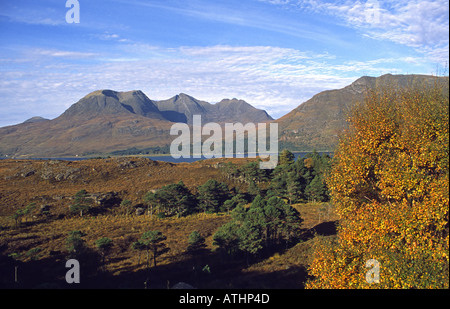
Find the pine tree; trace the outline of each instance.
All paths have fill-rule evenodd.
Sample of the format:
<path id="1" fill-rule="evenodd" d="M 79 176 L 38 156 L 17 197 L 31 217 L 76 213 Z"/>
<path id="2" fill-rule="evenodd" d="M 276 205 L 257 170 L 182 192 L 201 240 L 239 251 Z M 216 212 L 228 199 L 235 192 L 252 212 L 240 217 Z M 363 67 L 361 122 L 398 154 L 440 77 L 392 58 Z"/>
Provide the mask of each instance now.
<path id="1" fill-rule="evenodd" d="M 150 208 L 151 213 L 153 210 L 153 208 L 158 207 L 163 210 L 167 216 L 177 215 L 179 217 L 184 216 L 194 211 L 196 205 L 196 201 L 194 196 L 184 184 L 181 180 L 179 183 L 167 185 L 158 190 L 154 193 L 148 193 L 145 198 L 146 201 Z"/>
<path id="2" fill-rule="evenodd" d="M 83 189 L 79 191 L 74 195 L 74 202 L 69 208 L 72 213 L 79 213 L 81 217 L 83 216 L 83 212 L 87 212 L 91 209 L 93 201 L 91 198 L 89 198 L 86 190 Z"/>
<path id="3" fill-rule="evenodd" d="M 196 254 L 206 247 L 205 240 L 205 238 L 201 236 L 199 232 L 198 231 L 194 231 L 189 235 L 188 240 L 188 246 L 187 251 L 193 254 Z"/>
<path id="4" fill-rule="evenodd" d="M 295 169 L 294 170 L 288 173 L 287 177 L 286 196 L 289 200 L 289 204 L 297 203 L 302 199 L 303 195 L 303 178 L 299 175 Z"/>
<path id="5" fill-rule="evenodd" d="M 225 257 L 225 255 L 234 255 L 238 251 L 239 247 L 239 238 L 237 234 L 238 225 L 236 221 L 230 221 L 219 228 L 213 236 L 213 245 L 218 246 L 220 251 L 222 252 L 222 256 Z M 233 212 L 240 207 L 238 206 Z"/>
<path id="6" fill-rule="evenodd" d="M 288 182 L 287 175 L 291 169 L 289 165 L 279 165 L 273 170 L 272 175 L 272 179 L 269 186 L 269 190 L 273 192 L 274 194 L 284 198 L 287 194 L 287 186 Z"/>
<path id="7" fill-rule="evenodd" d="M 316 175 L 313 179 L 307 186 L 305 189 L 305 194 L 308 199 L 314 201 L 324 201 L 328 198 L 327 197 L 326 187 L 322 178 L 320 175 Z"/>
<path id="8" fill-rule="evenodd" d="M 247 267 L 249 264 L 250 257 L 255 255 L 263 248 L 262 243 L 262 237 L 261 226 L 258 224 L 256 224 L 249 220 L 247 220 L 237 229 L 236 233 L 239 240 L 239 249 L 245 252 Z"/>
<path id="9" fill-rule="evenodd" d="M 98 239 L 95 243 L 95 244 L 97 248 L 100 252 L 102 256 L 102 262 L 104 265 L 106 255 L 109 253 L 112 247 L 113 243 L 111 239 L 106 237 L 105 237 Z"/>
<path id="10" fill-rule="evenodd" d="M 254 197 L 261 194 L 261 190 L 257 184 L 256 184 L 254 180 L 250 180 L 249 182 L 248 189 L 247 188 L 248 194 L 249 194 Z"/>
<path id="11" fill-rule="evenodd" d="M 229 194 L 229 190 L 227 184 L 223 183 L 220 183 L 214 179 L 210 179 L 204 184 L 198 187 L 198 191 L 197 198 L 199 202 L 199 208 L 205 212 L 209 211 L 210 212 L 218 212 L 222 208 L 225 201 L 229 199 L 230 195 Z"/>
<path id="12" fill-rule="evenodd" d="M 138 241 L 133 243 L 133 248 L 137 250 L 145 250 L 147 253 L 147 268 L 149 268 L 149 253 L 152 252 L 153 258 L 153 263 L 156 268 L 156 258 L 161 249 L 166 245 L 162 242 L 167 239 L 160 231 L 157 230 L 153 231 L 148 231 L 143 233 L 141 237 Z"/>
<path id="13" fill-rule="evenodd" d="M 78 258 L 83 255 L 83 254 L 86 250 L 85 240 L 81 238 L 87 235 L 83 232 L 78 230 L 75 230 L 68 233 L 68 237 L 66 239 L 66 248 L 69 254 L 69 258 Z"/>
<path id="14" fill-rule="evenodd" d="M 247 203 L 247 200 L 245 199 L 243 194 L 238 194 L 232 197 L 232 198 L 225 201 L 222 208 L 221 207 L 221 211 L 225 211 L 229 213 L 232 210 L 239 205 L 239 204 L 244 205 Z"/>
<path id="15" fill-rule="evenodd" d="M 281 165 L 289 165 L 293 163 L 294 163 L 294 158 L 295 158 L 294 154 L 290 151 L 286 149 L 285 149 L 280 153 L 279 157 L 279 161 L 278 164 Z"/>

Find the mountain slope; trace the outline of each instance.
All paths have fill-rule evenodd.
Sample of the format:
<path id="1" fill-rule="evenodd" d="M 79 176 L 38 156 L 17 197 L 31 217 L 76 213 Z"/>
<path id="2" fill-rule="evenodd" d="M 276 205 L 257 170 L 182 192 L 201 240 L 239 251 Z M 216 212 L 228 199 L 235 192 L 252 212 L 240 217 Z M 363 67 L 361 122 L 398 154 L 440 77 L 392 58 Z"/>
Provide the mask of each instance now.
<path id="1" fill-rule="evenodd" d="M 160 112 L 153 102 L 141 91 L 118 92 L 110 90 L 99 90 L 88 94 L 64 112 L 60 117 L 69 117 L 81 116 L 89 119 L 101 116 L 119 115 L 120 114 L 124 115 L 133 114 L 139 115 L 150 118 L 165 120 L 164 116 Z"/>
<path id="2" fill-rule="evenodd" d="M 352 106 L 358 102 L 363 101 L 365 93 L 368 89 L 374 89 L 380 87 L 391 87 L 396 88 L 415 87 L 419 87 L 439 81 L 443 81 L 448 83 L 448 77 L 437 77 L 425 75 L 394 75 L 388 74 L 378 77 L 371 77 L 365 76 L 358 79 L 350 85 L 340 89 L 324 91 L 314 96 L 309 100 L 300 105 L 289 113 L 275 121 L 279 124 L 280 144 L 280 148 L 288 148 L 292 150 L 310 151 L 314 149 L 320 151 L 332 151 L 337 144 L 340 132 L 347 127 L 347 114 Z"/>
<path id="3" fill-rule="evenodd" d="M 215 112 L 212 117 L 211 115 L 210 121 L 217 122 L 232 122 L 227 120 L 227 118 L 234 119 L 234 122 L 240 122 L 244 124 L 250 122 L 256 123 L 260 123 L 269 121 L 274 120 L 266 111 L 254 108 L 254 107 L 243 100 L 234 99 L 225 99 L 213 105 Z"/>
<path id="4" fill-rule="evenodd" d="M 46 121 L 50 120 L 39 116 L 35 116 L 35 117 L 30 118 L 24 121 L 23 123 L 33 123 L 45 121 Z"/>
<path id="5" fill-rule="evenodd" d="M 182 93 L 167 100 L 155 101 L 156 105 L 163 115 L 169 120 L 173 122 L 182 122 L 192 124 L 193 115 L 205 115 L 208 113 L 209 107 L 211 104 L 207 102 L 198 100 L 186 94 Z"/>
<path id="6" fill-rule="evenodd" d="M 193 115 L 202 115 L 202 123 L 212 122 L 223 123 L 234 123 L 238 122 L 245 123 L 251 122 L 255 123 L 273 120 L 265 111 L 256 108 L 242 100 L 232 99 L 233 100 L 225 99 L 215 104 L 212 104 L 207 102 L 198 100 L 188 95 L 182 93 L 167 100 L 155 101 L 156 106 L 167 119 L 174 122 L 184 122 L 192 125 Z"/>
<path id="7" fill-rule="evenodd" d="M 202 115 L 202 124 L 212 121 L 219 122 L 257 122 L 271 120 L 265 111 L 258 110 L 247 103 L 239 100 L 224 100 L 217 104 L 211 104 L 194 98 L 185 94 L 181 94 L 164 101 L 151 101 L 141 90 L 122 92 L 108 90 L 99 90 L 90 93 L 68 108 L 63 114 L 52 120 L 43 120 L 39 118 L 33 118 L 17 125 L 0 128 L 0 156 L 5 155 L 19 157 L 57 157 L 96 154 L 102 154 L 134 148 L 141 149 L 156 147 L 163 147 L 169 145 L 176 136 L 170 136 L 169 131 L 174 122 L 192 123 L 192 115 L 198 114 Z"/>
<path id="8" fill-rule="evenodd" d="M 141 91 L 119 92 L 108 90 L 98 90 L 87 95 L 74 104 L 61 115 L 52 120 L 30 123 L 26 123 L 0 128 L 0 153 L 12 156 L 47 157 L 72 156 L 93 153 L 105 153 L 119 149 L 126 149 L 130 146 L 144 148 L 168 144 L 172 140 L 169 131 L 172 123 L 166 120 L 153 103 Z"/>

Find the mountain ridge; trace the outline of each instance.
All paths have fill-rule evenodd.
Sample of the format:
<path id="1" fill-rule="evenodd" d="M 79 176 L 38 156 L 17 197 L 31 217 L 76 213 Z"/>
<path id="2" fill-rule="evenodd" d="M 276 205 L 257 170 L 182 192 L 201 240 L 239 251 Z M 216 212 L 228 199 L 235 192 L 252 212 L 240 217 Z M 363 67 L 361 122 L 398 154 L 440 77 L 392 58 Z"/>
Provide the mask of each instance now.
<path id="1" fill-rule="evenodd" d="M 388 74 L 377 77 L 362 76 L 344 88 L 323 91 L 304 102 L 282 117 L 274 120 L 264 111 L 255 108 L 243 100 L 234 99 L 225 99 L 214 104 L 202 101 L 183 93 L 166 100 L 155 101 L 150 99 L 140 90 L 121 92 L 105 89 L 91 92 L 69 107 L 64 113 L 52 120 L 33 119 L 17 125 L 0 128 L 0 156 L 5 155 L 19 157 L 58 157 L 93 154 L 105 154 L 130 149 L 167 148 L 176 136 L 169 135 L 170 129 L 174 122 L 182 122 L 192 125 L 192 115 L 198 114 L 202 115 L 202 124 L 209 122 L 225 123 L 272 122 L 278 123 L 279 131 L 279 148 L 294 151 L 333 151 L 339 140 L 339 134 L 348 127 L 346 120 L 348 112 L 355 103 L 363 101 L 367 90 L 379 87 L 392 87 L 396 88 L 419 87 L 438 82 L 448 83 L 448 77 L 439 77 L 427 75 L 395 75 Z"/>
<path id="2" fill-rule="evenodd" d="M 20 124 L 0 128 L 0 156 L 29 157 L 59 157 L 109 153 L 119 150 L 125 150 L 131 148 L 138 148 L 142 149 L 167 147 L 175 137 L 169 134 L 170 129 L 174 122 L 183 122 L 191 124 L 193 114 L 201 114 L 203 123 L 212 121 L 221 122 L 236 122 L 235 114 L 241 116 L 238 120 L 255 122 L 273 120 L 266 112 L 255 108 L 244 101 L 236 101 L 240 104 L 228 103 L 222 116 L 217 115 L 217 111 L 223 104 L 218 105 L 198 100 L 188 95 L 182 93 L 170 99 L 161 101 L 154 101 L 150 99 L 140 90 L 121 92 L 108 89 L 104 89 L 91 92 L 72 105 L 59 116 L 51 120 L 40 121 L 36 118 L 32 118 Z"/>
<path id="3" fill-rule="evenodd" d="M 448 77 L 439 77 L 428 75 L 413 74 L 407 75 L 398 75 L 386 74 L 378 77 L 363 76 L 343 88 L 323 91 L 315 95 L 282 117 L 274 121 L 279 124 L 280 144 L 280 148 L 287 148 L 291 150 L 306 151 L 332 151 L 338 143 L 340 132 L 348 127 L 346 120 L 348 112 L 358 102 L 363 102 L 366 90 L 384 87 L 402 89 L 410 87 L 420 87 L 429 86 L 436 82 L 448 82 Z"/>

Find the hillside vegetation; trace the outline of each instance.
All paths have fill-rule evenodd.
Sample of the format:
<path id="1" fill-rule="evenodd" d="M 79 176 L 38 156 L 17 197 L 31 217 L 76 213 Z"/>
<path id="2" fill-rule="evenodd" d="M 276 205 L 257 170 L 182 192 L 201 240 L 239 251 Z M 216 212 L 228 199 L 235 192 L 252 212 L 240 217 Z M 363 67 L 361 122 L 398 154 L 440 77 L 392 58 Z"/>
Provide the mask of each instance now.
<path id="1" fill-rule="evenodd" d="M 280 147 L 298 151 L 310 151 L 314 150 L 323 151 L 332 151 L 338 145 L 340 136 L 342 131 L 348 128 L 348 124 L 347 119 L 352 108 L 364 101 L 365 95 L 367 91 L 380 89 L 386 86 L 399 90 L 413 88 L 420 88 L 425 85 L 429 86 L 438 83 L 448 83 L 448 77 L 439 77 L 428 75 L 397 75 L 387 74 L 377 77 L 363 76 L 344 88 L 340 89 L 327 90 L 314 95 L 312 98 L 301 104 L 290 112 L 276 121 L 279 125 L 280 133 Z"/>
<path id="2" fill-rule="evenodd" d="M 343 132 L 333 156 L 312 152 L 296 160 L 288 149 L 280 153 L 277 167 L 272 170 L 260 169 L 258 159 L 217 159 L 175 164 L 134 157 L 119 157 L 78 161 L 38 160 L 0 160 L 0 286 L 10 288 L 32 287 L 137 288 L 168 288 L 181 281 L 202 288 L 449 288 L 449 86 L 438 82 L 411 88 L 382 87 L 365 91 L 364 101 L 352 107 L 348 119 L 348 129 Z M 65 261 L 74 258 L 80 261 L 83 275 L 80 285 L 69 285 L 65 279 Z"/>
<path id="3" fill-rule="evenodd" d="M 340 218 L 337 238 L 332 241 L 326 240 L 317 245 L 310 273 L 316 278 L 308 283 L 309 288 L 449 288 L 449 96 L 448 85 L 437 85 L 399 91 L 388 87 L 367 93 L 365 101 L 353 109 L 349 119 L 350 127 L 342 137 L 334 158 L 331 172 L 327 180 L 333 203 Z M 372 274 L 373 260 L 377 260 L 377 278 Z"/>
<path id="4" fill-rule="evenodd" d="M 333 234 L 336 217 L 318 180 L 329 157 L 313 153 L 294 162 L 292 153 L 283 152 L 280 158 L 281 165 L 274 171 L 260 170 L 256 159 L 220 159 L 174 164 L 133 157 L 100 159 L 78 161 L 32 160 L 0 160 L 0 197 L 2 205 L 0 219 L 0 283 L 2 287 L 53 287 L 72 288 L 77 286 L 66 284 L 64 263 L 70 258 L 78 259 L 84 274 L 79 287 L 92 288 L 105 287 L 168 288 L 180 281 L 187 282 L 198 288 L 302 288 L 306 280 L 310 253 L 316 234 Z M 293 195 L 280 189 L 278 183 L 287 183 L 300 193 Z M 16 266 L 18 270 L 18 283 L 14 277 Z M 229 233 L 230 223 L 237 228 Z M 289 171 L 289 177 L 284 177 L 284 171 Z"/>

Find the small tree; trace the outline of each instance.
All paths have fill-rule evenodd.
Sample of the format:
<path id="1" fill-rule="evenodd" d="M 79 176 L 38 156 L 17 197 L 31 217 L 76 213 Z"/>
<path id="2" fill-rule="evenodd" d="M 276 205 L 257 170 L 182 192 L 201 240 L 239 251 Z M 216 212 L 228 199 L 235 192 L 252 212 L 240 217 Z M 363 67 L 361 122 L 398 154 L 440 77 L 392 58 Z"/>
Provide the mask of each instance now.
<path id="1" fill-rule="evenodd" d="M 181 180 L 179 183 L 171 184 L 163 187 L 154 193 L 148 193 L 145 199 L 148 204 L 152 207 L 159 205 L 165 212 L 169 216 L 176 214 L 178 217 L 186 215 L 192 212 L 196 204 L 195 198 L 186 186 Z"/>
<path id="2" fill-rule="evenodd" d="M 254 223 L 250 221 L 245 221 L 240 227 L 237 231 L 237 234 L 239 238 L 239 249 L 245 252 L 247 266 L 249 266 L 249 260 L 250 256 L 254 256 L 263 248 L 262 244 L 263 240 L 262 239 L 262 232 L 261 225 Z"/>
<path id="3" fill-rule="evenodd" d="M 238 251 L 239 239 L 238 235 L 236 234 L 237 226 L 236 222 L 232 221 L 221 226 L 213 236 L 213 244 L 219 247 L 220 252 L 222 252 L 223 256 L 228 255 L 233 255 Z"/>
<path id="4" fill-rule="evenodd" d="M 149 217 L 153 217 L 153 214 L 156 209 L 158 206 L 159 200 L 158 202 L 158 198 L 157 193 L 149 191 L 144 197 L 144 201 L 147 206 L 147 214 L 151 216 Z"/>
<path id="5" fill-rule="evenodd" d="M 143 251 L 147 251 L 147 246 L 143 243 L 141 241 L 137 241 L 132 243 L 132 248 L 137 251 L 139 252 L 138 261 L 138 265 L 140 265 L 141 257 L 141 252 Z M 147 265 L 148 267 L 148 262 Z"/>
<path id="6" fill-rule="evenodd" d="M 214 179 L 209 179 L 206 183 L 198 187 L 198 196 L 197 196 L 199 203 L 199 207 L 205 212 L 207 211 L 218 212 L 223 205 L 225 201 L 229 199 L 229 191 L 228 186 L 224 183 L 220 183 Z"/>
<path id="7" fill-rule="evenodd" d="M 31 215 L 36 207 L 37 206 L 35 202 L 28 204 L 25 208 L 21 209 L 19 209 L 12 215 L 9 217 L 11 218 L 15 221 L 15 225 L 16 227 L 22 222 L 22 218 L 24 217 L 31 216 Z"/>
<path id="8" fill-rule="evenodd" d="M 327 190 L 325 185 L 320 175 L 316 175 L 310 183 L 306 186 L 305 190 L 305 194 L 308 198 L 309 200 L 318 201 L 325 201 L 327 198 Z"/>
<path id="9" fill-rule="evenodd" d="M 100 252 L 102 256 L 102 262 L 104 265 L 106 255 L 109 253 L 112 247 L 113 243 L 111 239 L 106 237 L 105 237 L 98 239 L 95 243 L 95 244 L 97 248 Z"/>
<path id="10" fill-rule="evenodd" d="M 279 160 L 279 165 L 289 165 L 293 163 L 294 163 L 294 158 L 295 158 L 294 154 L 290 151 L 286 149 L 285 149 L 280 153 Z"/>
<path id="11" fill-rule="evenodd" d="M 74 195 L 74 202 L 69 208 L 72 213 L 79 213 L 81 217 L 83 216 L 83 212 L 86 212 L 90 210 L 92 202 L 92 199 L 88 197 L 87 191 L 83 189 L 79 191 Z"/>
<path id="12" fill-rule="evenodd" d="M 37 247 L 29 250 L 24 254 L 32 260 L 36 260 L 39 259 L 39 253 L 43 250 L 39 247 Z"/>
<path id="13" fill-rule="evenodd" d="M 194 231 L 189 235 L 188 242 L 188 246 L 187 251 L 192 254 L 194 254 L 198 253 L 203 249 L 206 247 L 205 240 L 205 238 L 201 236 L 199 232 L 195 231 Z"/>
<path id="14" fill-rule="evenodd" d="M 14 214 L 9 217 L 11 218 L 15 221 L 15 225 L 17 228 L 19 224 L 22 220 L 23 215 L 24 217 L 24 213 L 23 209 L 18 209 Z"/>
<path id="15" fill-rule="evenodd" d="M 242 194 L 237 194 L 230 199 L 225 201 L 221 210 L 229 212 L 239 205 L 239 204 L 244 205 L 248 202 L 247 201 Z"/>
<path id="16" fill-rule="evenodd" d="M 151 251 L 153 255 L 153 263 L 156 268 L 156 258 L 159 252 L 157 252 L 165 246 L 163 242 L 166 238 L 160 231 L 154 230 L 156 231 L 148 231 L 142 234 L 141 238 L 137 242 L 133 243 L 133 248 L 137 250 L 146 250 L 147 254 L 147 268 L 149 268 L 149 260 L 150 258 L 149 255 Z"/>
<path id="17" fill-rule="evenodd" d="M 69 258 L 77 258 L 81 256 L 86 250 L 85 241 L 81 238 L 87 235 L 83 232 L 78 230 L 75 230 L 68 233 L 68 237 L 66 239 L 66 248 L 69 254 Z"/>
<path id="18" fill-rule="evenodd" d="M 125 199 L 124 201 L 123 199 L 120 205 L 121 213 L 122 213 L 128 216 L 129 215 L 131 214 L 133 210 L 132 203 L 130 200 Z"/>
<path id="19" fill-rule="evenodd" d="M 25 208 L 23 212 L 24 215 L 30 217 L 32 217 L 33 213 L 37 206 L 37 204 L 33 202 L 29 204 L 25 207 Z M 28 222 L 28 219 L 27 220 Z"/>
<path id="20" fill-rule="evenodd" d="M 101 262 L 100 256 L 98 252 L 92 248 L 88 247 L 83 237 L 87 235 L 83 231 L 75 230 L 68 233 L 68 237 L 66 239 L 66 249 L 68 253 L 67 259 L 77 259 L 80 263 L 80 267 L 85 275 L 86 276 L 95 275 Z"/>

